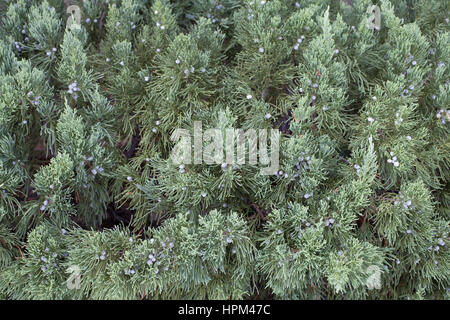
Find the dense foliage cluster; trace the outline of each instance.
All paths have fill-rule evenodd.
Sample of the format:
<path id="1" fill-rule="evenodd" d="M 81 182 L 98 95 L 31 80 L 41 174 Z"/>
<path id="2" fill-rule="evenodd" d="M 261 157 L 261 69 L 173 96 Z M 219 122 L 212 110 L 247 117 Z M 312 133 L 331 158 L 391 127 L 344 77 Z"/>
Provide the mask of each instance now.
<path id="1" fill-rule="evenodd" d="M 59 0 L 2 0 L 0 4 L 0 299 L 450 299 L 449 211 L 450 127 L 450 47 L 449 2 L 437 0 L 332 1 L 328 0 L 108 0 L 63 1 Z M 228 163 L 178 165 L 171 160 L 174 129 L 192 130 L 197 120 L 205 128 L 279 129 L 280 135 L 280 169 L 270 175 L 261 175 L 259 164 L 236 165 Z M 370 26 L 372 4 L 381 8 L 381 27 Z M 70 286 L 76 276 L 79 284 Z"/>

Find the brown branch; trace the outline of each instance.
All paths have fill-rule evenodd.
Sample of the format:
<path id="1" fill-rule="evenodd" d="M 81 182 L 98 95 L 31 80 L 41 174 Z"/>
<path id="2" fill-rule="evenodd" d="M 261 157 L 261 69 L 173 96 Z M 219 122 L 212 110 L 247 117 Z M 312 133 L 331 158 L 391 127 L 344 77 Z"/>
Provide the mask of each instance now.
<path id="1" fill-rule="evenodd" d="M 339 155 L 337 155 L 338 158 L 343 161 L 347 164 L 350 164 L 350 162 L 346 159 L 343 157 Z"/>
<path id="2" fill-rule="evenodd" d="M 266 220 L 266 218 L 261 210 L 257 205 L 257 204 L 252 203 L 251 205 L 257 212 L 261 218 L 262 220 Z"/>
<path id="3" fill-rule="evenodd" d="M 24 258 L 23 253 L 21 250 L 21 247 L 17 245 L 16 246 L 20 253 L 21 257 L 17 259 L 23 259 Z"/>
<path id="4" fill-rule="evenodd" d="M 351 8 L 353 5 L 351 1 L 352 0 L 342 0 L 342 2 L 343 2 L 350 6 Z"/>
<path id="5" fill-rule="evenodd" d="M 105 10 L 102 10 L 101 16 L 99 22 L 99 32 L 101 32 L 103 26 L 103 22 L 105 17 Z"/>
<path id="6" fill-rule="evenodd" d="M 422 86 L 426 84 L 431 78 L 433 74 L 434 70 L 431 70 L 427 76 L 427 77 L 422 84 Z"/>

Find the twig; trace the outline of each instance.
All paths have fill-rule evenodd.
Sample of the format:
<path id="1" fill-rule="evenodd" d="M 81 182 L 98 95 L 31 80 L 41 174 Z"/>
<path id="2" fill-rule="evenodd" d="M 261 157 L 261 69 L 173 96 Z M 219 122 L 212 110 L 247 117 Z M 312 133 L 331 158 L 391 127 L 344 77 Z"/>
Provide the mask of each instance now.
<path id="1" fill-rule="evenodd" d="M 347 164 L 350 164 L 350 162 L 346 159 L 343 157 L 339 155 L 337 155 L 338 158 L 343 161 Z"/>
<path id="2" fill-rule="evenodd" d="M 266 220 L 266 218 L 259 207 L 256 204 L 252 203 L 251 206 L 257 211 L 260 216 L 262 220 Z"/>
<path id="3" fill-rule="evenodd" d="M 18 259 L 23 259 L 24 258 L 23 253 L 21 250 L 21 247 L 17 245 L 16 246 L 20 253 L 21 257 Z"/>

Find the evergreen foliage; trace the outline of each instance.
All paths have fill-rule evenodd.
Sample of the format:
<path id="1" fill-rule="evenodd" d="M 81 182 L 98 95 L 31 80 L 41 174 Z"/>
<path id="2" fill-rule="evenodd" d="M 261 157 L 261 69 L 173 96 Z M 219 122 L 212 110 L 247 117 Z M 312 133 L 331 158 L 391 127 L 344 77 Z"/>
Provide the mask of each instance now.
<path id="1" fill-rule="evenodd" d="M 3 0 L 0 9 L 0 299 L 450 299 L 449 208 L 450 157 L 449 124 L 450 33 L 447 1 L 429 0 L 330 1 L 326 0 L 152 0 L 69 1 L 80 8 L 81 21 L 68 26 L 67 0 Z M 175 143 L 173 133 L 178 127 L 192 132 L 197 121 L 206 129 L 276 129 L 280 136 L 280 168 L 270 175 L 261 175 L 258 164 L 227 164 L 225 159 L 211 163 L 178 165 L 170 159 Z M 367 24 L 372 4 L 380 7 L 382 20 L 378 31 Z M 75 267 L 81 276 L 78 288 L 69 287 Z"/>

